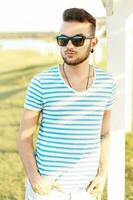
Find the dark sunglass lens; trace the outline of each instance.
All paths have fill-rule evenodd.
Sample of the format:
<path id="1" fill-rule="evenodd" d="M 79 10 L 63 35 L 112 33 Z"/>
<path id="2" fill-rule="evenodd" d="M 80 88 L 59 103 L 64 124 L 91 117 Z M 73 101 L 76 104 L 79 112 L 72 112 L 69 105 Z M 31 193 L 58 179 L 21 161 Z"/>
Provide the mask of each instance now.
<path id="1" fill-rule="evenodd" d="M 73 45 L 78 46 L 83 46 L 84 42 L 84 37 L 80 36 L 76 36 L 72 38 L 72 41 Z"/>
<path id="2" fill-rule="evenodd" d="M 68 42 L 68 38 L 66 37 L 61 36 L 57 37 L 57 42 L 59 46 L 66 46 Z"/>

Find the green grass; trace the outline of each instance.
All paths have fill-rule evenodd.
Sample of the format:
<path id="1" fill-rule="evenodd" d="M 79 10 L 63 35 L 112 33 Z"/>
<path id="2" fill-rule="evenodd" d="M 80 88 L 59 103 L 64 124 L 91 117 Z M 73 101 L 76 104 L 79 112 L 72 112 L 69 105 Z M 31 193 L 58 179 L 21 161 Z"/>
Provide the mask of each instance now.
<path id="1" fill-rule="evenodd" d="M 25 176 L 23 167 L 19 157 L 16 143 L 19 127 L 20 120 L 23 106 L 23 102 L 26 88 L 32 76 L 42 71 L 45 71 L 49 67 L 60 62 L 61 60 L 52 54 L 46 55 L 48 56 L 43 56 L 33 51 L 6 51 L 0 52 L 0 103 L 1 118 L 0 123 L 0 200 L 24 200 L 24 178 Z M 130 198 L 130 193 L 133 197 L 132 179 L 131 179 L 133 172 L 133 159 L 131 139 L 132 135 L 131 135 L 127 135 L 126 142 L 127 152 L 126 169 L 126 175 L 127 179 L 126 184 L 128 190 L 127 195 L 127 200 L 133 199 L 133 198 Z M 103 196 L 103 200 L 106 200 L 106 186 Z M 102 61 L 104 62 L 99 63 L 99 66 L 104 66 L 106 61 Z"/>
<path id="2" fill-rule="evenodd" d="M 126 155 L 125 164 L 126 168 L 125 172 L 126 170 L 125 177 L 125 192 L 126 200 L 133 200 L 133 133 L 128 133 L 126 136 Z"/>

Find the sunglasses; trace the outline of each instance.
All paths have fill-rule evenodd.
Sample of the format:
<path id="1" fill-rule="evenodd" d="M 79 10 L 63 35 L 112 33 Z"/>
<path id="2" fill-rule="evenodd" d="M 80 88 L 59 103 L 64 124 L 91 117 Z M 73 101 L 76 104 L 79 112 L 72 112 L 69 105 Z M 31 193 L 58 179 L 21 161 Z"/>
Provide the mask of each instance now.
<path id="1" fill-rule="evenodd" d="M 67 46 L 67 45 L 70 39 L 72 43 L 72 44 L 77 47 L 83 46 L 86 39 L 92 39 L 95 37 L 93 36 L 88 36 L 76 35 L 71 37 L 64 35 L 58 35 L 60 36 L 56 36 L 56 39 L 59 46 Z"/>

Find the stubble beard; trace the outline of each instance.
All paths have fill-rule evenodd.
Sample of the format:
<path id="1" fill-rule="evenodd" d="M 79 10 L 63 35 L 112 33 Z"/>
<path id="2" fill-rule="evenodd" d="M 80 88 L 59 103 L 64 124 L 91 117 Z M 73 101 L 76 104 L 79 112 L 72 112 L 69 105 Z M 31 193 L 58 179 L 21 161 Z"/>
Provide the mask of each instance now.
<path id="1" fill-rule="evenodd" d="M 65 61 L 63 62 L 69 65 L 74 65 L 72 66 L 77 65 L 78 65 L 82 63 L 86 60 L 87 60 L 90 54 L 90 52 L 91 51 L 87 50 L 84 55 L 84 56 L 76 58 L 77 59 L 72 60 L 66 57 L 62 54 L 62 51 L 61 53 L 62 59 Z"/>

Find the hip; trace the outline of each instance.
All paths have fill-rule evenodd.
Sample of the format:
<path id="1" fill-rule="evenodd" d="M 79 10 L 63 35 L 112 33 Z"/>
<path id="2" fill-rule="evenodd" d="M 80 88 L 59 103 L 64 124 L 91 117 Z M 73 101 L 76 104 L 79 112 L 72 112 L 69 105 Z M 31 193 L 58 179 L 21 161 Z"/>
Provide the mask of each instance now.
<path id="1" fill-rule="evenodd" d="M 76 191 L 69 192 L 65 192 L 55 189 L 54 189 L 49 193 L 46 195 L 40 195 L 33 190 L 31 185 L 28 179 L 26 179 L 25 188 L 25 200 L 56 200 L 54 199 L 63 200 L 100 200 L 100 197 L 99 199 L 95 197 L 93 197 L 84 189 Z"/>

